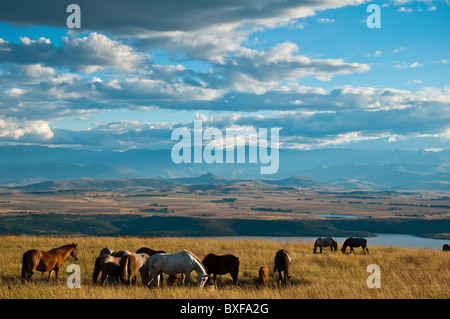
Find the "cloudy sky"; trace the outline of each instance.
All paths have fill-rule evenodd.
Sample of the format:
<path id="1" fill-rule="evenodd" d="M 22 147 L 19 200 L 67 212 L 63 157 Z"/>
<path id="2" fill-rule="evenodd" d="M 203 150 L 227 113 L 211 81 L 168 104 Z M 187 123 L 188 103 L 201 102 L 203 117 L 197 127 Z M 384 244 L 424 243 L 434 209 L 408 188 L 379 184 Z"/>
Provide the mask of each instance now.
<path id="1" fill-rule="evenodd" d="M 170 148 L 174 142 L 170 139 L 173 128 L 191 125 L 194 120 L 202 119 L 205 127 L 216 127 L 223 130 L 233 127 L 280 128 L 280 147 L 285 148 L 308 149 L 335 147 L 350 148 L 430 149 L 435 150 L 450 148 L 450 1 L 416 0 L 367 1 L 363 0 L 239 0 L 150 0 L 87 0 L 53 1 L 17 0 L 0 3 L 0 145 L 23 144 L 47 145 L 100 150 L 125 150 L 135 148 Z M 68 29 L 66 8 L 72 2 L 81 7 L 81 29 Z M 366 21 L 370 13 L 367 8 L 371 2 L 380 6 L 381 28 L 368 28 Z"/>

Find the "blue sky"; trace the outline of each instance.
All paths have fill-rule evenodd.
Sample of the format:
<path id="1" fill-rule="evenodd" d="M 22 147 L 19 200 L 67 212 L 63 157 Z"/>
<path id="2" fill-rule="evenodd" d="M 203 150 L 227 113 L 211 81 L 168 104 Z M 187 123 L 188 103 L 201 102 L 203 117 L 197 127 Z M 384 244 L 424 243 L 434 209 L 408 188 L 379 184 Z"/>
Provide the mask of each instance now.
<path id="1" fill-rule="evenodd" d="M 0 5 L 0 144 L 31 144 L 93 149 L 170 148 L 173 143 L 170 139 L 172 129 L 181 126 L 191 126 L 194 119 L 203 119 L 205 127 L 249 127 L 280 127 L 280 146 L 284 148 L 307 149 L 335 147 L 352 148 L 447 149 L 450 145 L 450 7 L 449 1 L 415 0 L 368 1 L 363 0 L 283 1 L 176 0 L 168 1 L 78 1 L 81 11 L 81 29 L 69 29 L 66 24 L 68 1 L 42 1 L 20 0 Z M 379 4 L 381 15 L 381 28 L 368 29 L 366 22 L 368 4 Z"/>

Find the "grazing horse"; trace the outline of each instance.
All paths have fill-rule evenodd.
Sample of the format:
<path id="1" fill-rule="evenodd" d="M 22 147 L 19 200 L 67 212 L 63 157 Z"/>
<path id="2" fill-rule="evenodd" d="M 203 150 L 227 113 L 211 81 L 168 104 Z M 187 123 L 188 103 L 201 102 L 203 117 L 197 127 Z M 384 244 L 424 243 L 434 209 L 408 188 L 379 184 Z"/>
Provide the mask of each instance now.
<path id="1" fill-rule="evenodd" d="M 101 283 L 103 284 L 105 280 L 108 276 L 113 277 L 120 277 L 121 282 L 130 284 L 136 276 L 139 271 L 140 267 L 139 262 L 135 256 L 131 255 L 125 255 L 121 257 L 117 257 L 106 254 L 101 254 L 96 260 L 93 275 L 93 281 L 95 284 L 98 277 L 101 271 Z"/>
<path id="2" fill-rule="evenodd" d="M 223 275 L 229 273 L 233 279 L 233 282 L 236 287 L 238 286 L 239 260 L 239 258 L 233 255 L 227 254 L 229 255 L 224 255 L 218 256 L 214 254 L 210 253 L 203 259 L 202 263 L 206 270 L 208 275 L 213 274 L 213 278 L 214 286 L 217 287 L 217 275 Z"/>
<path id="3" fill-rule="evenodd" d="M 261 266 L 259 270 L 259 285 L 267 286 L 267 282 L 269 275 L 269 270 L 267 266 Z"/>
<path id="4" fill-rule="evenodd" d="M 161 253 L 155 254 L 147 259 L 145 263 L 147 268 L 146 269 L 148 279 L 146 284 L 148 285 L 153 282 L 157 285 L 159 285 L 159 275 L 163 273 L 171 275 L 175 275 L 182 272 L 185 276 L 185 285 L 190 283 L 190 273 L 195 270 L 198 275 L 198 286 L 202 288 L 208 278 L 206 270 L 198 258 L 190 252 L 184 250 L 175 254 Z"/>
<path id="5" fill-rule="evenodd" d="M 128 275 L 130 275 L 130 271 L 136 272 L 134 270 L 135 266 L 134 263 L 137 263 L 138 270 L 141 272 L 141 277 L 142 275 L 142 265 L 143 267 L 145 261 L 149 256 L 149 255 L 142 253 L 133 253 L 129 251 L 125 250 L 115 251 L 113 249 L 105 247 L 101 250 L 100 255 L 101 256 L 102 254 L 109 255 L 113 257 L 117 257 L 121 258 L 125 256 L 132 256 L 135 258 L 133 259 L 129 259 L 131 269 L 128 270 Z M 135 275 L 125 281 L 128 283 L 128 281 L 133 282 L 136 280 L 136 275 Z M 108 280 L 112 279 L 117 275 L 114 275 L 110 274 Z M 122 279 L 120 280 L 124 281 L 122 277 Z M 125 260 L 122 262 L 126 262 Z M 110 260 L 113 261 L 113 259 Z"/>
<path id="6" fill-rule="evenodd" d="M 445 251 L 450 251 L 450 246 L 448 244 L 444 244 L 442 250 Z"/>
<path id="7" fill-rule="evenodd" d="M 336 251 L 337 251 L 337 243 L 336 239 L 332 237 L 324 238 L 320 237 L 315 241 L 313 251 L 314 254 L 317 253 L 317 247 L 321 248 L 320 249 L 320 253 L 322 253 L 322 247 L 330 247 L 331 251 L 331 252 Z"/>
<path id="8" fill-rule="evenodd" d="M 150 248 L 146 247 L 142 247 L 136 251 L 136 253 L 141 254 L 146 254 L 149 256 L 153 256 L 154 254 L 161 253 L 166 253 L 165 251 L 161 250 L 154 250 Z M 177 283 L 178 279 L 179 278 L 175 275 L 169 275 L 168 282 L 167 280 L 168 285 L 174 285 Z M 145 273 L 144 275 L 145 269 L 144 271 L 145 267 L 143 268 L 141 268 L 141 275 L 143 279 L 143 284 L 145 280 L 146 282 L 147 280 L 148 279 L 144 279 Z M 161 274 L 160 281 L 160 285 L 164 284 L 163 283 L 163 277 Z"/>
<path id="9" fill-rule="evenodd" d="M 22 261 L 22 270 L 21 275 L 23 279 L 31 280 L 31 278 L 36 270 L 43 272 L 49 272 L 49 280 L 53 271 L 55 271 L 56 279 L 58 279 L 59 273 L 62 265 L 65 259 L 70 255 L 76 260 L 78 260 L 78 253 L 77 244 L 69 244 L 58 248 L 54 248 L 48 251 L 42 251 L 37 249 L 33 249 L 29 250 L 23 254 Z"/>
<path id="10" fill-rule="evenodd" d="M 284 250 L 280 250 L 276 253 L 275 260 L 274 272 L 278 271 L 279 277 L 279 282 L 281 282 L 282 281 L 282 277 L 281 273 L 283 270 L 284 274 L 283 279 L 283 284 L 285 285 L 290 283 L 290 279 L 291 277 L 289 274 L 289 268 L 291 263 L 291 259 L 289 254 L 286 250 L 282 249 Z"/>
<path id="11" fill-rule="evenodd" d="M 369 251 L 367 247 L 367 240 L 363 238 L 355 238 L 351 237 L 347 239 L 346 239 L 341 250 L 344 254 L 347 246 L 350 247 L 350 252 L 351 252 L 355 253 L 353 248 L 356 247 L 362 247 L 363 253 L 366 254 L 366 250 L 368 255 L 369 253 Z"/>

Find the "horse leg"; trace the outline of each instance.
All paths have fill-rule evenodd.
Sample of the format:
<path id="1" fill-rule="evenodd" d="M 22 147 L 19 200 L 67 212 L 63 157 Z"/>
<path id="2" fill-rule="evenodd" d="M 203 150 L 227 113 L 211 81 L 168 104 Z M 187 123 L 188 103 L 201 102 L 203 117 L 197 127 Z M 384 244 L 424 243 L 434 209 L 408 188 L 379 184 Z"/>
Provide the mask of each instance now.
<path id="1" fill-rule="evenodd" d="M 55 276 L 56 280 L 58 280 L 60 271 L 60 266 L 58 265 L 56 265 L 53 270 L 55 271 Z"/>
<path id="2" fill-rule="evenodd" d="M 282 283 L 282 279 L 281 270 L 278 270 L 279 276 L 279 278 L 278 283 L 281 284 Z"/>
<path id="3" fill-rule="evenodd" d="M 101 284 L 104 285 L 104 283 L 107 277 L 107 273 L 106 275 L 102 270 L 101 279 Z"/>
<path id="4" fill-rule="evenodd" d="M 319 246 L 320 250 L 320 253 L 322 253 L 322 246 Z"/>
<path id="5" fill-rule="evenodd" d="M 353 247 L 350 247 L 350 252 L 352 253 L 353 251 L 353 255 L 355 253 Z"/>
<path id="6" fill-rule="evenodd" d="M 217 288 L 217 275 L 215 272 L 213 275 L 213 279 L 214 287 Z"/>
<path id="7" fill-rule="evenodd" d="M 190 274 L 191 273 L 187 272 L 185 274 L 185 285 L 189 285 L 190 283 Z"/>
<path id="8" fill-rule="evenodd" d="M 238 271 L 239 270 L 235 269 L 231 271 L 230 274 L 233 280 L 233 284 L 237 287 L 238 287 Z"/>

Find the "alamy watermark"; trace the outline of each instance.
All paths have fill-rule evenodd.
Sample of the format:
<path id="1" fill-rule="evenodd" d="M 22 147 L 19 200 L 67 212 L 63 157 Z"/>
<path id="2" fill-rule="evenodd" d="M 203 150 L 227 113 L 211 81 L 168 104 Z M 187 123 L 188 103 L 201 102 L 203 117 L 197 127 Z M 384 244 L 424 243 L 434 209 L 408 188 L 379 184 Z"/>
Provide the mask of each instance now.
<path id="1" fill-rule="evenodd" d="M 373 13 L 371 14 L 367 17 L 366 24 L 368 28 L 381 28 L 381 10 L 379 5 L 375 4 L 370 4 L 367 8 L 366 12 L 369 13 L 369 12 Z"/>
<path id="2" fill-rule="evenodd" d="M 247 158 L 249 163 L 259 163 L 268 165 L 260 167 L 260 174 L 274 174 L 278 172 L 279 166 L 279 128 L 270 128 L 270 151 L 269 153 L 268 132 L 268 128 L 259 128 L 258 131 L 254 128 L 226 128 L 225 137 L 219 128 L 209 127 L 203 130 L 203 124 L 202 120 L 194 120 L 193 132 L 193 136 L 188 128 L 184 127 L 177 128 L 172 131 L 171 139 L 180 141 L 174 145 L 171 152 L 171 158 L 174 163 L 205 163 L 209 164 L 216 163 L 246 163 Z M 248 147 L 248 157 L 245 155 Z"/>
<path id="3" fill-rule="evenodd" d="M 68 265 L 66 272 L 71 273 L 68 277 L 66 283 L 68 288 L 81 288 L 81 270 L 79 265 L 75 264 Z"/>
<path id="4" fill-rule="evenodd" d="M 69 6 L 68 4 L 66 11 L 68 13 L 72 13 L 67 17 L 66 21 L 66 24 L 69 29 L 77 28 L 81 28 L 81 9 L 79 5 L 75 4 L 70 4 Z"/>
<path id="5" fill-rule="evenodd" d="M 368 288 L 381 288 L 381 270 L 379 265 L 375 264 L 371 264 L 367 267 L 366 271 L 372 274 L 368 276 L 366 283 Z"/>

